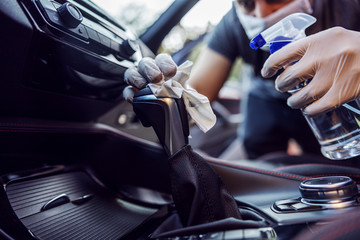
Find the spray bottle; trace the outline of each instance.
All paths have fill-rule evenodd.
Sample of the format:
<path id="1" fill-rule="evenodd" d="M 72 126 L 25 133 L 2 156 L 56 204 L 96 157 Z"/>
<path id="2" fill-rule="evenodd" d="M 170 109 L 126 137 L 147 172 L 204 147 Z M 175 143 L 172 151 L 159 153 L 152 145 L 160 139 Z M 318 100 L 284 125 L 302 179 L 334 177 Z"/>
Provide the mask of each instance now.
<path id="1" fill-rule="evenodd" d="M 265 46 L 269 46 L 271 54 L 275 52 L 284 46 L 291 42 L 305 37 L 305 30 L 314 23 L 316 22 L 316 18 L 304 13 L 295 13 L 286 17 L 269 28 L 259 34 L 251 40 L 250 45 L 251 49 L 258 49 Z"/>

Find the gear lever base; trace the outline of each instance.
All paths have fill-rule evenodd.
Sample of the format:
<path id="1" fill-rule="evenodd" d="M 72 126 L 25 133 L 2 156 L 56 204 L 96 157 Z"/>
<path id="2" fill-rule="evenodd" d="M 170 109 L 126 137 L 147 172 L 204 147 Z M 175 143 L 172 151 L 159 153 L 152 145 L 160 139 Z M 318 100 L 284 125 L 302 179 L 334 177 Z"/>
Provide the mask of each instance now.
<path id="1" fill-rule="evenodd" d="M 188 143 L 189 128 L 187 114 L 184 103 L 183 103 L 182 99 L 164 98 L 156 98 L 149 88 L 144 88 L 135 94 L 133 100 L 133 108 L 140 120 L 145 127 L 153 127 L 168 156 L 171 156 Z"/>

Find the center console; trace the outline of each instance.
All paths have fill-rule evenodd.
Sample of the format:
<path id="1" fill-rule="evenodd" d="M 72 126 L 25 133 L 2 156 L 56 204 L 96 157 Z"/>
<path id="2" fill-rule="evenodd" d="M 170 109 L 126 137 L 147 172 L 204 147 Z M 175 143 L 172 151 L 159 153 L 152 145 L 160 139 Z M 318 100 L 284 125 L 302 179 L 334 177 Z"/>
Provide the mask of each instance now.
<path id="1" fill-rule="evenodd" d="M 78 167 L 55 166 L 21 173 L 6 174 L 1 177 L 4 188 L 1 193 L 3 206 L 10 205 L 14 215 L 9 212 L 3 212 L 3 217 L 8 216 L 13 228 L 20 228 L 24 234 L 22 239 L 146 239 L 152 236 L 165 223 L 177 215 L 170 195 L 152 190 L 134 186 L 123 186 L 115 192 L 107 188 L 88 168 Z M 276 202 L 267 197 L 267 193 L 243 194 L 235 197 L 244 221 L 249 223 L 256 222 L 263 222 L 266 226 L 256 228 L 252 227 L 247 228 L 239 227 L 236 222 L 224 221 L 223 230 L 213 227 L 205 233 L 197 230 L 180 232 L 175 236 L 161 236 L 152 239 L 243 239 L 289 239 L 302 230 L 311 227 L 313 223 L 328 223 L 355 210 L 359 207 L 357 186 L 349 177 L 326 177 L 311 180 L 297 181 L 300 189 L 286 190 L 275 187 L 277 193 Z M 263 203 L 256 203 L 256 197 L 266 199 Z M 280 199 L 293 194 L 294 198 Z M 247 197 L 255 201 L 244 201 Z M 261 177 L 251 177 L 259 181 Z M 289 180 L 280 179 L 285 183 Z"/>
<path id="2" fill-rule="evenodd" d="M 176 219 L 176 212 L 171 195 L 167 156 L 159 146 L 140 141 L 112 128 L 106 126 L 89 124 L 71 124 L 51 121 L 35 122 L 11 124 L 15 120 L 7 119 L 6 125 L 1 118 L 0 125 L 2 132 L 0 139 L 2 150 L 0 156 L 1 183 L 4 187 L 0 190 L 1 202 L 0 229 L 13 238 L 18 239 L 53 239 L 57 236 L 64 239 L 99 239 L 99 235 L 106 239 L 145 239 L 172 220 Z M 359 208 L 356 185 L 347 177 L 340 177 L 310 180 L 311 178 L 293 174 L 277 172 L 267 168 L 254 161 L 234 164 L 218 159 L 209 159 L 208 162 L 219 175 L 235 199 L 246 227 L 231 219 L 224 222 L 221 227 L 216 228 L 212 226 L 204 231 L 186 231 L 178 225 L 167 228 L 167 230 L 176 230 L 173 235 L 164 236 L 158 239 L 182 239 L 175 237 L 196 236 L 210 237 L 251 236 L 262 234 L 271 237 L 274 229 L 278 239 L 290 239 L 301 231 L 319 223 L 327 223 L 335 219 L 340 219 Z"/>

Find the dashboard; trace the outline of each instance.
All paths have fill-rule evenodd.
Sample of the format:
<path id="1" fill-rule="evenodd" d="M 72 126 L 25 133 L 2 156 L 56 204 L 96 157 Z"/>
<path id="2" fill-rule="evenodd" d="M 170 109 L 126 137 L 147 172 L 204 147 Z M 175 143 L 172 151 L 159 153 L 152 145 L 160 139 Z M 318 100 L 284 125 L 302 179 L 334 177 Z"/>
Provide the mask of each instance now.
<path id="1" fill-rule="evenodd" d="M 24 117 L 47 118 L 63 120 L 88 121 L 94 120 L 122 100 L 122 91 L 126 85 L 123 80 L 123 74 L 127 68 L 135 66 L 143 56 L 141 49 L 145 46 L 130 32 L 124 27 L 120 25 L 94 4 L 90 1 L 32 0 L 9 1 L 5 0 L 0 2 L 2 26 L 0 30 L 8 36 L 0 40 L 2 56 L 1 65 L 3 87 L 0 93 L 2 102 L 10 103 L 0 107 L 1 112 L 6 115 Z"/>

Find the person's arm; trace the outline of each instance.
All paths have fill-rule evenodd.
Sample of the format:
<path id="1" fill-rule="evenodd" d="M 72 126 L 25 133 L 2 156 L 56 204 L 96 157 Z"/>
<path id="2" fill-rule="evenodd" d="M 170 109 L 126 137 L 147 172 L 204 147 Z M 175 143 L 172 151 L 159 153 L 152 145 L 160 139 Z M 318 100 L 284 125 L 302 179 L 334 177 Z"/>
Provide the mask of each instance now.
<path id="1" fill-rule="evenodd" d="M 232 62 L 228 59 L 220 54 L 206 47 L 202 52 L 197 60 L 195 65 L 192 70 L 188 84 L 200 93 L 208 97 L 211 102 L 217 97 L 220 90 L 224 83 L 227 79 L 230 72 L 232 66 Z"/>

